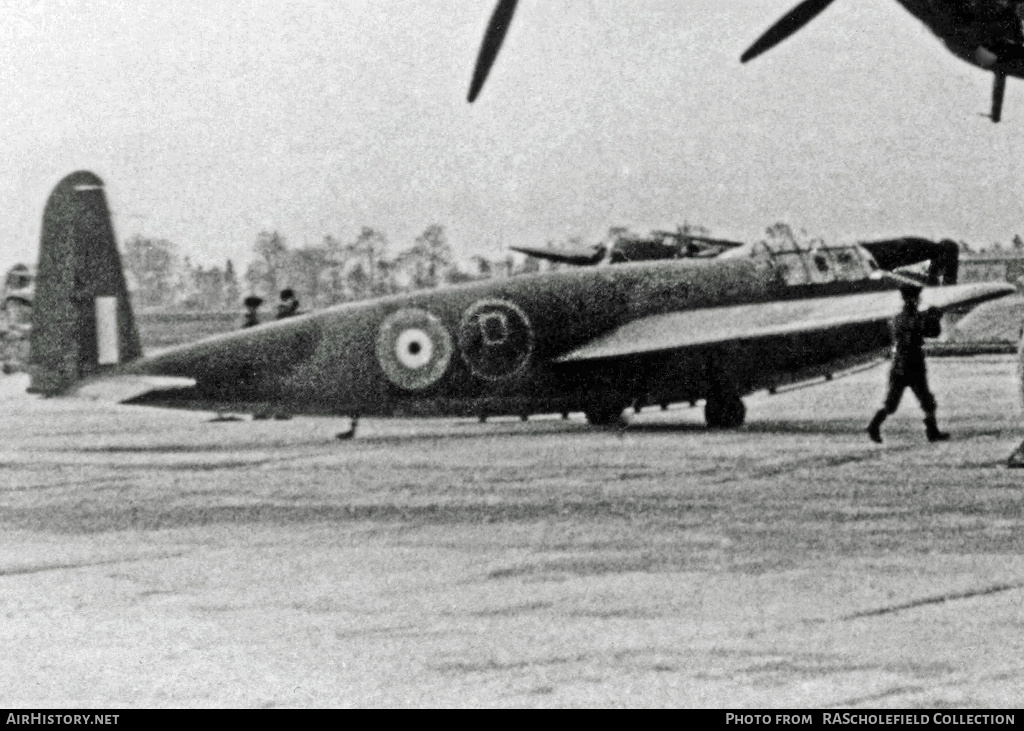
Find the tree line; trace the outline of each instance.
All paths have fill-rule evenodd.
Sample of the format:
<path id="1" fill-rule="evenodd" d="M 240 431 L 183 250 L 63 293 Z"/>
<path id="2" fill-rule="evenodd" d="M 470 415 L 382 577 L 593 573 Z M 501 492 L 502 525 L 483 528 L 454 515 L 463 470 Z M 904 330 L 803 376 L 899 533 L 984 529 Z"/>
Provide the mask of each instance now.
<path id="1" fill-rule="evenodd" d="M 540 271 L 540 263 L 534 259 L 518 261 L 511 254 L 497 260 L 475 255 L 469 262 L 457 263 L 443 226 L 432 223 L 407 248 L 394 252 L 384 232 L 365 226 L 353 240 L 345 241 L 327 234 L 319 244 L 291 247 L 278 231 L 263 231 L 258 235 L 244 272 L 239 273 L 230 258 L 221 266 L 194 265 L 170 240 L 134 235 L 124 243 L 122 260 L 136 307 L 175 310 L 212 310 L 239 309 L 242 298 L 254 294 L 271 302 L 286 287 L 295 291 L 304 309 L 317 309 L 345 302 L 488 278 Z"/>

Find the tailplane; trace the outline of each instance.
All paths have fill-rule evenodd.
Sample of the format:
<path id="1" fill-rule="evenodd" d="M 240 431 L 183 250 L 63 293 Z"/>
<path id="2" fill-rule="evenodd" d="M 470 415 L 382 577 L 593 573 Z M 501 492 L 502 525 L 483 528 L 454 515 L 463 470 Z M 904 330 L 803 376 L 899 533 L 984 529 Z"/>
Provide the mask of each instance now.
<path id="1" fill-rule="evenodd" d="M 31 376 L 30 391 L 51 394 L 59 393 L 84 377 L 105 371 L 141 356 L 142 352 L 101 179 L 91 172 L 79 171 L 66 176 L 51 193 L 43 215 L 40 255 L 33 308 L 29 363 Z"/>

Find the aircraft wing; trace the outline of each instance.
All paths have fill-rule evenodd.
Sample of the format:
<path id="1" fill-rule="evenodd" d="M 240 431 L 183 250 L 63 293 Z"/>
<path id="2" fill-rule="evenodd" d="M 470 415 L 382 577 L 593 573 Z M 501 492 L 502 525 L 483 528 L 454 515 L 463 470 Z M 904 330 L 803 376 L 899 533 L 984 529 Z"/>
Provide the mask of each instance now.
<path id="1" fill-rule="evenodd" d="M 845 326 L 885 321 L 895 316 L 903 306 L 899 291 L 887 290 L 847 295 L 697 309 L 653 315 L 627 323 L 558 358 L 556 362 L 579 362 L 666 351 L 733 341 L 747 341 L 770 337 L 824 331 Z M 1012 285 L 999 283 L 974 283 L 923 289 L 920 309 L 935 308 L 941 310 L 956 306 L 974 305 L 1016 292 Z"/>
<path id="2" fill-rule="evenodd" d="M 536 258 L 561 263 L 580 266 L 593 265 L 599 263 L 605 254 L 605 247 L 598 245 L 579 250 L 571 250 L 545 249 L 517 246 L 509 246 L 511 250 Z"/>
<path id="3" fill-rule="evenodd" d="M 869 251 L 882 269 L 891 270 L 904 266 L 911 265 L 932 258 L 940 250 L 939 245 L 930 240 L 919 237 L 904 237 L 899 238 L 867 242 L 859 242 L 859 245 Z"/>
<path id="4" fill-rule="evenodd" d="M 860 242 L 860 246 L 871 254 L 881 269 L 889 271 L 930 260 L 929 282 L 935 284 L 939 282 L 939 273 L 943 274 L 941 280 L 943 284 L 956 284 L 959 270 L 959 246 L 949 239 L 937 242 L 917 237 L 902 238 L 869 242 Z"/>
<path id="5" fill-rule="evenodd" d="M 652 235 L 661 236 L 678 240 L 694 244 L 698 248 L 703 251 L 711 251 L 717 254 L 730 249 L 745 246 L 744 242 L 723 239 L 684 233 L 680 231 L 659 231 L 651 231 Z"/>

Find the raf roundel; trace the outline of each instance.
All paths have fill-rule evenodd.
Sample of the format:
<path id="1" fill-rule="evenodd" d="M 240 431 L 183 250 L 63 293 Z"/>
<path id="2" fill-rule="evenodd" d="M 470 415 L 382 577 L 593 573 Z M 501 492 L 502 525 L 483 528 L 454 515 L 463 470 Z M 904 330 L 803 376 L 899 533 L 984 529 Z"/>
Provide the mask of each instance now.
<path id="1" fill-rule="evenodd" d="M 535 336 L 529 320 L 524 311 L 514 303 L 503 300 L 484 300 L 476 303 L 467 310 L 460 323 L 458 336 L 460 349 L 463 359 L 473 373 L 480 378 L 492 381 L 510 378 L 518 374 L 527 364 L 533 351 Z"/>
<path id="2" fill-rule="evenodd" d="M 437 317 L 424 310 L 410 308 L 400 310 L 388 316 L 381 324 L 376 343 L 377 358 L 387 378 L 398 387 L 408 390 L 420 390 L 435 384 L 446 373 L 452 357 L 452 339 L 446 328 Z"/>

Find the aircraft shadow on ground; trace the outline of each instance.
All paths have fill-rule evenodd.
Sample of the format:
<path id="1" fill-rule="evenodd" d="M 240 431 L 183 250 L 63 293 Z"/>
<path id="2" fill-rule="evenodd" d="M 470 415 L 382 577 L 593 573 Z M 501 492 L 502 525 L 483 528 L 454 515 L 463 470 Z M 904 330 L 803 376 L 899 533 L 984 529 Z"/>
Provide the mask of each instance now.
<path id="1" fill-rule="evenodd" d="M 832 421 L 812 420 L 769 420 L 750 422 L 737 429 L 712 429 L 703 424 L 690 422 L 682 423 L 631 423 L 625 431 L 632 434 L 653 433 L 688 433 L 704 435 L 783 434 L 859 434 L 864 432 L 865 424 L 852 420 L 836 420 Z"/>
<path id="2" fill-rule="evenodd" d="M 474 423 L 460 423 L 452 426 L 460 427 L 458 431 L 436 431 L 411 433 L 399 435 L 375 435 L 357 436 L 353 443 L 400 444 L 411 441 L 530 437 L 564 435 L 589 436 L 663 434 L 689 434 L 703 436 L 757 434 L 862 434 L 866 426 L 859 421 L 849 420 L 824 422 L 808 420 L 796 421 L 774 420 L 750 423 L 737 429 L 712 429 L 701 423 L 687 422 L 659 423 L 632 422 L 624 427 L 595 427 L 583 422 L 572 422 L 552 421 L 523 423 L 509 422 L 496 429 L 490 426 L 481 426 Z"/>
<path id="3" fill-rule="evenodd" d="M 453 421 L 441 426 L 415 426 L 401 433 L 358 433 L 354 439 L 338 441 L 332 436 L 339 431 L 333 426 L 325 423 L 322 435 L 318 430 L 308 433 L 308 438 L 292 440 L 283 438 L 266 441 L 264 432 L 258 442 L 250 442 L 235 432 L 231 441 L 224 443 L 202 443 L 114 444 L 50 450 L 65 453 L 102 454 L 170 454 L 244 452 L 248 451 L 287 450 L 328 446 L 339 448 L 375 445 L 400 445 L 427 442 L 449 442 L 501 438 L 531 438 L 551 436 L 637 436 L 667 434 L 690 435 L 706 437 L 756 435 L 828 435 L 865 436 L 865 420 L 849 419 L 818 420 L 806 419 L 773 419 L 752 421 L 736 429 L 712 429 L 702 423 L 690 421 L 652 423 L 634 420 L 624 427 L 594 427 L 582 421 L 546 419 L 524 423 L 512 420 L 479 424 L 475 421 Z M 955 428 L 955 436 L 960 439 L 985 438 L 1017 438 L 1017 434 L 1006 428 L 989 426 L 965 427 Z M 923 428 L 916 419 L 909 423 L 903 419 L 887 425 L 889 435 L 915 433 Z"/>

